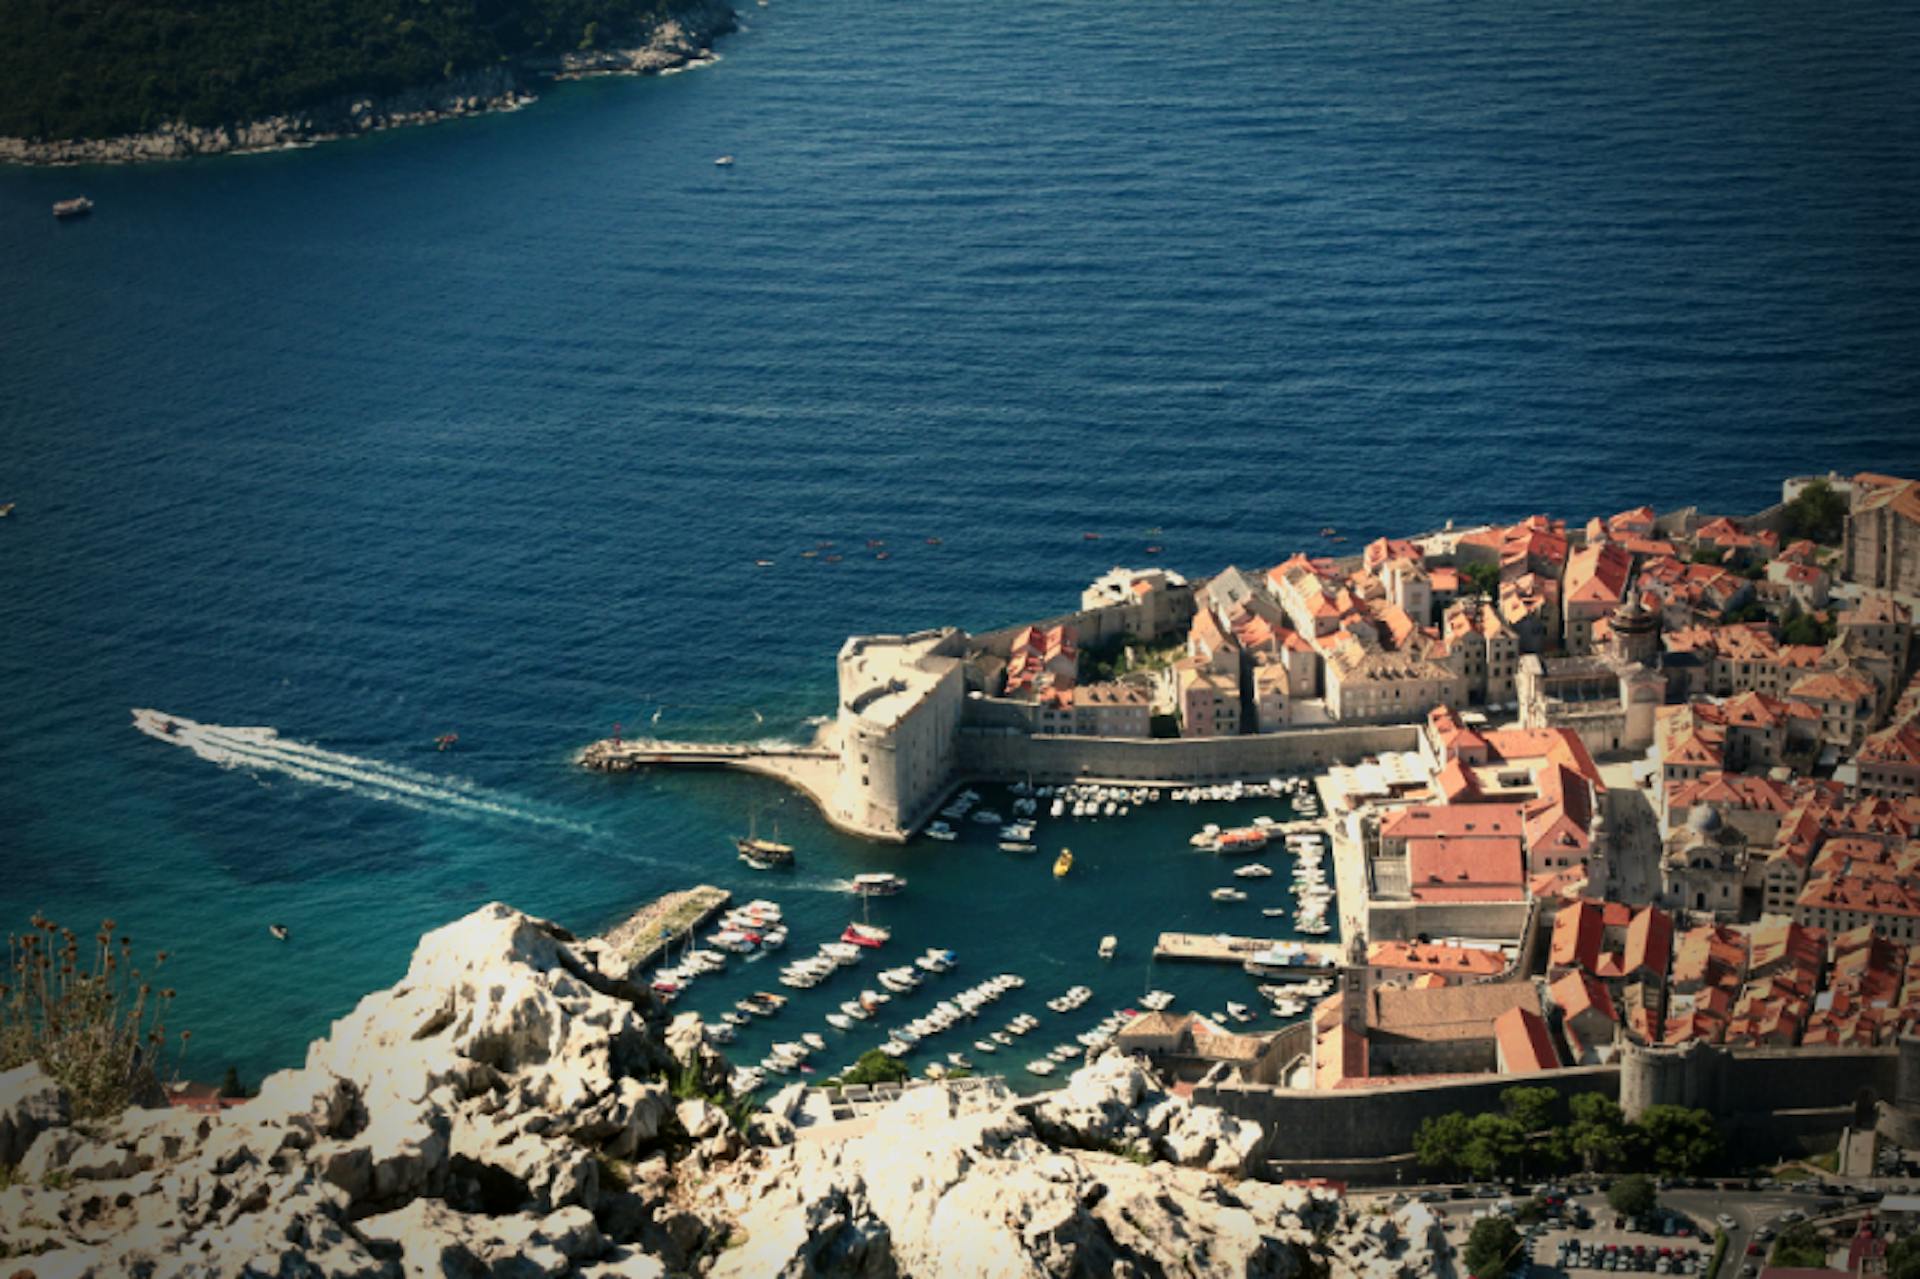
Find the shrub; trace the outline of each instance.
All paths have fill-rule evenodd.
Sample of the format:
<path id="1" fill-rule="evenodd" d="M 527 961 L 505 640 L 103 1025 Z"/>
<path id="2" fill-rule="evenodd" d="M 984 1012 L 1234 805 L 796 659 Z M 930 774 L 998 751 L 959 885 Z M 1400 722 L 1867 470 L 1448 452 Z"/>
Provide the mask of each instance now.
<path id="1" fill-rule="evenodd" d="M 876 1048 L 862 1054 L 854 1066 L 841 1077 L 842 1084 L 871 1084 L 904 1081 L 909 1073 L 906 1065 Z"/>
<path id="2" fill-rule="evenodd" d="M 131 939 L 117 935 L 114 920 L 104 921 L 87 948 L 76 933 L 36 914 L 27 933 L 9 938 L 9 965 L 0 992 L 0 1070 L 10 1070 L 33 1060 L 70 1092 L 76 1118 L 96 1118 L 118 1113 L 136 1098 L 158 1091 L 160 1058 L 167 1044 L 163 1018 L 175 991 L 155 986 L 133 962 Z M 156 970 L 167 961 L 164 950 L 155 955 Z M 191 1032 L 180 1032 L 183 1050 Z"/>

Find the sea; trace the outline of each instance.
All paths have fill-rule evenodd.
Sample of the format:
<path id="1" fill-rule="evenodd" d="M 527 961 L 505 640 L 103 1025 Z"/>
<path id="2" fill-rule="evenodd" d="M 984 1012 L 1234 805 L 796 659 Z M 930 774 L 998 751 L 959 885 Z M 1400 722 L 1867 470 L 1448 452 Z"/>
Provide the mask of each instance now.
<path id="1" fill-rule="evenodd" d="M 1237 906 L 1211 902 L 1223 869 L 1186 842 L 1200 822 L 1287 815 L 1272 805 L 1148 807 L 1122 820 L 1043 822 L 1036 856 L 1002 854 L 982 828 L 953 844 L 870 845 L 840 836 L 775 783 L 727 775 L 599 776 L 573 766 L 576 751 L 608 733 L 796 741 L 834 708 L 833 653 L 847 634 L 954 624 L 978 630 L 1072 609 L 1083 584 L 1117 563 L 1203 573 L 1374 538 L 1541 511 L 1577 520 L 1639 504 L 1760 510 L 1799 472 L 1920 471 L 1920 7 L 1482 1 L 896 4 L 771 0 L 698 71 L 555 86 L 527 110 L 290 151 L 136 167 L 0 170 L 0 501 L 18 504 L 0 524 L 0 925 L 18 931 L 36 910 L 83 931 L 110 917 L 143 954 L 165 947 L 177 1070 L 199 1078 L 288 1067 L 365 993 L 398 980 L 421 933 L 496 899 L 592 933 L 663 891 L 703 881 L 782 903 L 802 954 L 859 916 L 851 875 L 894 870 L 910 889 L 870 907 L 896 963 L 935 945 L 959 954 L 948 992 L 1002 971 L 1028 979 L 992 1016 L 1036 1011 L 1050 1046 L 1159 987 L 1202 1012 L 1257 998 L 1237 971 L 1152 964 L 1159 930 L 1262 932 L 1284 874 Z M 742 1047 L 819 1029 L 837 1066 L 880 1037 L 826 1031 L 823 1014 L 872 980 L 875 962 L 802 995 Z M 253 732 L 253 752 L 197 754 L 133 729 L 133 707 Z M 712 1014 L 771 982 L 773 964 L 733 965 L 679 1004 Z M 756 875 L 731 846 L 750 822 L 798 847 L 791 875 Z M 1077 983 L 1096 995 L 1065 1018 L 1042 1003 Z M 84 193 L 93 216 L 56 224 L 48 204 Z"/>

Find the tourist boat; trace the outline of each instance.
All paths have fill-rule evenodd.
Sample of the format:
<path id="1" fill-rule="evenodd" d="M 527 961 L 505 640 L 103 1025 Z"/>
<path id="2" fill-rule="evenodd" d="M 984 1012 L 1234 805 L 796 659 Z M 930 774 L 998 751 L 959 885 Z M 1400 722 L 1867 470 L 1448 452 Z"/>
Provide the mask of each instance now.
<path id="1" fill-rule="evenodd" d="M 758 837 L 751 816 L 749 836 L 737 838 L 735 842 L 741 859 L 756 869 L 762 870 L 794 865 L 793 847 L 771 839 Z M 774 918 L 778 919 L 778 907 L 774 912 Z"/>
<path id="2" fill-rule="evenodd" d="M 1063 849 L 1054 863 L 1053 873 L 1056 878 L 1064 878 L 1072 868 L 1073 862 L 1073 856 L 1070 849 Z"/>
<path id="3" fill-rule="evenodd" d="M 1105 935 L 1100 940 L 1097 951 L 1098 956 L 1103 959 L 1111 959 L 1117 951 L 1117 937 L 1113 935 Z"/>
<path id="4" fill-rule="evenodd" d="M 1255 852 L 1265 848 L 1270 840 L 1266 830 L 1256 826 L 1249 826 L 1222 831 L 1214 844 L 1215 851 L 1224 855 Z"/>
<path id="5" fill-rule="evenodd" d="M 1271 868 L 1261 863 L 1253 863 L 1235 869 L 1233 873 L 1236 877 L 1246 879 L 1263 878 L 1270 877 L 1273 873 Z"/>
<path id="6" fill-rule="evenodd" d="M 841 942 L 855 946 L 870 949 L 877 949 L 890 939 L 891 931 L 883 927 L 859 923 L 849 923 L 841 936 Z"/>
<path id="7" fill-rule="evenodd" d="M 89 198 L 81 196 L 55 202 L 52 206 L 53 216 L 59 219 L 69 219 L 84 216 L 90 213 L 94 206 Z"/>
<path id="8" fill-rule="evenodd" d="M 1247 901 L 1247 895 L 1244 891 L 1230 887 L 1223 887 L 1212 890 L 1210 896 L 1213 901 L 1223 903 L 1234 903 Z"/>

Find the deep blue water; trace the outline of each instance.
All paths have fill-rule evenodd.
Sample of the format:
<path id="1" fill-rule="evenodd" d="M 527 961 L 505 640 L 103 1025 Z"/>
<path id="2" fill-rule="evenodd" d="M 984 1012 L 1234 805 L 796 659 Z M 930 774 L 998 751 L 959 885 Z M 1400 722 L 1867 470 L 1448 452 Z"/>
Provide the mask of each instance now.
<path id="1" fill-rule="evenodd" d="M 858 869 L 904 867 L 915 891 L 879 908 L 905 944 L 958 946 L 968 973 L 1026 972 L 1030 1005 L 1075 980 L 1101 980 L 1095 1011 L 1139 990 L 1154 928 L 1255 923 L 1203 900 L 1218 879 L 1164 819 L 1073 834 L 1082 869 L 1065 885 L 980 847 L 873 850 L 840 839 L 769 785 L 711 776 L 611 780 L 571 770 L 569 754 L 618 720 L 668 733 L 795 733 L 832 706 L 832 653 L 847 632 L 953 622 L 979 628 L 1071 606 L 1083 581 L 1156 540 L 1184 570 L 1277 562 L 1330 522 L 1359 537 L 1542 509 L 1577 518 L 1642 502 L 1760 508 L 1785 474 L 1830 467 L 1920 470 L 1920 8 L 1431 3 L 891 6 L 775 0 L 701 72 L 561 88 L 524 112 L 295 152 L 132 169 L 0 172 L 0 493 L 20 506 L 0 537 L 0 919 L 115 917 L 145 946 L 171 946 L 192 1072 L 285 1065 L 364 991 L 396 978 L 419 932 L 494 897 L 592 929 L 660 890 L 700 878 L 755 890 L 727 847 L 750 802 L 778 814 L 805 861 L 785 899 L 807 944 L 847 918 L 835 882 Z M 133 705 L 282 733 L 358 759 L 464 780 L 553 825 L 222 769 L 128 730 Z M 1191 972 L 1150 976 L 1213 1006 L 1243 981 Z M 84 190 L 99 206 L 87 222 L 56 226 L 48 202 Z M 1119 930 L 1123 959 L 1097 968 L 1092 940 Z M 725 1002 L 757 982 L 731 976 L 699 1003 Z M 823 538 L 847 553 L 839 565 L 797 554 Z"/>

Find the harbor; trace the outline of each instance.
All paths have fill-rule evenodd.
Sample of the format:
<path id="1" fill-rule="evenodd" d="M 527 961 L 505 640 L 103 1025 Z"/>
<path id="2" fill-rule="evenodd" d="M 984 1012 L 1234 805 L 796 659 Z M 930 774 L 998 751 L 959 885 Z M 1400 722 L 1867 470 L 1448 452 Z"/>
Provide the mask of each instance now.
<path id="1" fill-rule="evenodd" d="M 1322 884 L 1310 876 L 1328 849 L 1310 778 L 1298 774 L 1265 782 L 1153 789 L 1160 799 L 1137 798 L 1135 787 L 974 784 L 948 796 L 943 835 L 922 834 L 902 847 L 849 838 L 764 779 L 687 778 L 675 786 L 713 794 L 720 819 L 703 874 L 733 895 L 664 951 L 654 946 L 646 980 L 674 1012 L 697 1011 L 747 1091 L 832 1077 L 874 1048 L 900 1059 L 914 1077 L 971 1071 L 1002 1076 L 1020 1093 L 1044 1089 L 1142 1012 L 1196 1013 L 1212 1026 L 1261 1035 L 1297 1021 L 1332 984 L 1340 933 L 1316 941 L 1306 927 L 1337 926 L 1330 866 Z M 793 861 L 758 869 L 736 856 L 735 843 L 754 826 L 793 845 Z M 1297 965 L 1254 972 L 1241 967 L 1249 956 L 1289 946 L 1308 946 Z M 1265 846 L 1249 851 L 1207 835 L 1209 830 L 1267 835 Z"/>

